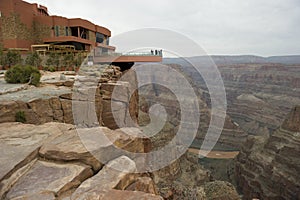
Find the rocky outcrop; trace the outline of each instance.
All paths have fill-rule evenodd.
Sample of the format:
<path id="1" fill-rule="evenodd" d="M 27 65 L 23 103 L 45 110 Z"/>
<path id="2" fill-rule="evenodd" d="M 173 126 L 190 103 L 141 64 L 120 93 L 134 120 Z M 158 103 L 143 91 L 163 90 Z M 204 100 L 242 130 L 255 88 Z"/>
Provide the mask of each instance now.
<path id="1" fill-rule="evenodd" d="M 56 123 L 47 123 L 39 126 L 30 124 L 10 123 L 2 123 L 0 126 L 0 147 L 6 150 L 0 155 L 1 164 L 0 175 L 0 199 L 106 199 L 123 199 L 124 196 L 134 199 L 163 199 L 158 196 L 154 187 L 153 182 L 149 175 L 136 173 L 137 168 L 134 159 L 115 152 L 114 147 L 123 149 L 125 151 L 144 153 L 149 148 L 147 141 L 144 137 L 139 137 L 141 133 L 137 128 L 123 128 L 115 131 L 102 127 L 76 129 L 75 125 Z M 129 190 L 123 191 L 133 184 L 137 186 Z M 100 137 L 99 130 L 108 140 Z M 147 181 L 141 181 L 148 177 Z"/>
<path id="2" fill-rule="evenodd" d="M 115 159 L 110 162 L 97 174 L 91 178 L 83 182 L 75 191 L 72 195 L 72 199 L 90 199 L 92 198 L 97 199 L 104 194 L 109 192 L 112 188 L 116 188 L 118 184 L 122 181 L 126 181 L 125 179 L 128 174 L 128 173 L 132 173 L 136 172 L 136 167 L 135 162 L 124 156 Z M 117 165 L 122 165 L 124 171 L 119 171 L 114 168 L 120 167 Z"/>
<path id="3" fill-rule="evenodd" d="M 61 122 L 69 121 L 67 113 L 70 106 L 67 106 L 69 103 L 71 106 L 71 102 L 65 103 L 67 102 L 59 97 L 65 93 L 71 93 L 70 89 L 63 87 L 59 88 L 52 86 L 42 88 L 31 88 L 27 90 L 9 94 L 4 95 L 0 95 L 0 123 L 11 122 L 16 122 L 16 113 L 20 112 L 24 112 L 26 121 L 27 123 L 36 124 L 40 124 L 48 122 L 56 121 Z"/>
<path id="4" fill-rule="evenodd" d="M 130 88 L 135 87 L 136 83 L 135 73 L 129 72 L 131 78 L 130 82 L 116 82 L 121 77 L 122 73 L 118 67 L 103 65 L 96 66 L 90 66 L 88 69 L 82 68 L 78 76 L 75 77 L 75 85 L 73 86 L 74 81 L 66 87 L 61 85 L 57 86 L 57 81 L 50 82 L 38 88 L 31 87 L 26 90 L 22 90 L 10 93 L 0 95 L 0 123 L 11 122 L 16 122 L 16 113 L 23 112 L 25 117 L 26 123 L 31 124 L 41 124 L 49 122 L 58 122 L 74 124 L 74 122 L 78 125 L 91 127 L 96 123 L 114 129 L 119 128 L 122 124 L 115 123 L 115 118 L 121 122 L 134 121 L 129 125 L 133 126 L 137 124 L 138 102 L 138 98 L 137 94 L 130 96 Z M 119 93 L 112 98 L 112 93 L 117 86 Z M 76 89 L 80 89 L 80 92 L 76 92 Z M 129 112 L 130 116 L 125 114 Z M 76 115 L 74 120 L 74 112 Z M 113 113 L 116 113 L 114 117 Z"/>
<path id="5" fill-rule="evenodd" d="M 75 200 L 84 199 L 104 199 L 102 200 L 111 199 L 145 199 L 162 200 L 162 198 L 156 195 L 154 190 L 148 192 L 145 188 L 135 188 L 135 191 L 129 191 L 129 190 L 121 192 L 115 189 L 121 190 L 128 187 L 136 179 L 137 186 L 142 183 L 140 181 L 146 179 L 146 177 L 136 178 L 138 175 L 133 173 L 137 170 L 135 162 L 124 156 L 122 156 L 111 161 L 97 174 L 91 178 L 83 182 L 75 191 L 70 198 Z M 151 178 L 147 177 L 148 182 L 143 182 L 145 186 L 149 188 L 153 187 Z M 123 171 L 116 170 L 120 165 L 124 166 L 123 167 Z M 146 192 L 149 194 L 143 193 Z M 140 192 L 139 191 L 144 191 Z"/>
<path id="6" fill-rule="evenodd" d="M 256 136 L 250 136 L 237 158 L 236 169 L 237 182 L 244 195 L 244 199 L 250 199 L 254 198 L 265 199 L 300 199 L 300 175 L 299 177 L 300 165 L 300 133 L 299 135 L 300 125 L 299 121 L 300 117 L 300 111 L 299 106 L 291 110 L 291 112 L 280 128 L 277 129 L 272 135 Z"/>

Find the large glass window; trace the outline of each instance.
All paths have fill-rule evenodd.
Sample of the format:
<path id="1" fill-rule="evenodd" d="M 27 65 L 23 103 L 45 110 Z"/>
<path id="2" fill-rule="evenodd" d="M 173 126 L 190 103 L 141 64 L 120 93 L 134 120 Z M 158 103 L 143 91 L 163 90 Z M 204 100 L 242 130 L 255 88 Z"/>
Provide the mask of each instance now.
<path id="1" fill-rule="evenodd" d="M 88 30 L 84 28 L 80 27 L 79 29 L 80 31 L 80 37 L 84 39 L 87 39 L 88 41 L 89 37 Z"/>
<path id="2" fill-rule="evenodd" d="M 65 35 L 68 36 L 69 36 L 69 27 L 66 27 L 65 30 L 66 30 Z"/>
<path id="3" fill-rule="evenodd" d="M 55 36 L 58 37 L 59 35 L 59 26 L 55 26 Z"/>
<path id="4" fill-rule="evenodd" d="M 103 43 L 105 38 L 106 37 L 102 34 L 97 32 L 96 35 L 96 42 L 99 43 Z"/>
<path id="5" fill-rule="evenodd" d="M 78 27 L 70 27 L 71 32 L 71 36 L 78 37 Z"/>

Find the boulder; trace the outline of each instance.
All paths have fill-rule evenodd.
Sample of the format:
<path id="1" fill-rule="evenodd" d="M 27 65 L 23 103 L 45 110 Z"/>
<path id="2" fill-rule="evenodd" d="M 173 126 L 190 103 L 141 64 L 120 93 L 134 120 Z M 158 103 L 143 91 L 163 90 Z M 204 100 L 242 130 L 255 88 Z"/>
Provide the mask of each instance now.
<path id="1" fill-rule="evenodd" d="M 126 156 L 122 156 L 118 158 L 109 162 L 100 172 L 91 178 L 83 182 L 76 190 L 72 195 L 72 199 L 76 200 L 83 199 L 90 199 L 95 198 L 93 199 L 99 198 L 106 192 L 111 190 L 115 188 L 120 182 L 125 181 L 124 178 L 128 178 L 127 175 L 136 172 L 136 166 L 134 162 Z M 123 171 L 119 171 L 115 169 L 120 168 L 118 167 L 122 166 Z"/>

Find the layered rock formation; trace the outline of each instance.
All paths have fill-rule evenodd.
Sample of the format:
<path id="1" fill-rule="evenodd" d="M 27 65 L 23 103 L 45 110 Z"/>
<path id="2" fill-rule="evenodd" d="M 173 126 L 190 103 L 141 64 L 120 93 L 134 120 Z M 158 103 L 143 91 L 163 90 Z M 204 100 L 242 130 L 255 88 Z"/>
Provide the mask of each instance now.
<path id="1" fill-rule="evenodd" d="M 57 81 L 55 77 L 45 78 L 41 87 L 36 88 L 30 87 L 25 90 L 16 90 L 0 95 L 0 138 L 1 148 L 5 150 L 0 159 L 4 163 L 1 170 L 0 187 L 1 199 L 123 199 L 127 197 L 131 199 L 163 199 L 157 195 L 156 187 L 149 175 L 136 173 L 139 169 L 134 157 L 126 157 L 131 153 L 144 153 L 150 151 L 151 145 L 148 139 L 142 135 L 139 129 L 127 127 L 120 129 L 114 118 L 117 112 L 118 120 L 122 122 L 130 121 L 133 125 L 137 124 L 137 95 L 130 96 L 129 87 L 135 87 L 136 81 L 134 74 L 130 74 L 130 82 L 116 82 L 123 75 L 118 67 L 102 65 L 83 67 L 72 83 L 68 80 Z M 24 113 L 27 124 L 9 123 L 3 122 L 14 122 L 18 113 Z M 113 131 L 107 128 L 99 127 L 99 124 L 118 130 Z M 119 88 L 117 95 L 112 95 L 114 88 Z M 65 124 L 46 122 L 65 122 Z"/>
<path id="2" fill-rule="evenodd" d="M 117 108 L 119 113 L 119 121 L 128 121 L 129 116 L 124 115 L 128 110 L 131 115 L 131 118 L 136 124 L 137 120 L 137 111 L 138 99 L 137 95 L 130 97 L 128 90 L 136 84 L 136 79 L 133 73 L 131 77 L 130 84 L 125 82 L 115 82 L 120 78 L 122 73 L 118 67 L 102 65 L 91 66 L 87 69 L 82 67 L 79 76 L 75 77 L 75 85 L 68 80 L 64 82 L 52 81 L 45 81 L 41 87 L 36 88 L 32 87 L 27 89 L 0 95 L 0 123 L 16 121 L 16 114 L 19 112 L 24 112 L 26 123 L 33 124 L 41 124 L 49 122 L 61 122 L 70 124 L 74 124 L 74 112 L 73 108 L 77 109 L 81 117 L 86 119 L 82 121 L 77 117 L 75 120 L 76 124 L 91 126 L 91 123 L 97 123 L 115 129 L 119 127 L 114 120 L 113 112 L 112 107 Z M 116 86 L 122 89 L 122 96 L 115 95 L 119 98 L 112 99 L 112 91 Z M 74 92 L 78 87 L 82 93 Z M 96 112 L 95 118 L 90 117 Z"/>
<path id="3" fill-rule="evenodd" d="M 136 92 L 132 92 L 136 87 L 136 79 L 135 74 L 129 71 L 128 80 L 119 80 L 122 74 L 118 67 L 106 66 L 84 67 L 75 78 L 73 83 L 66 81 L 44 81 L 44 86 L 37 88 L 30 88 L 0 95 L 0 140 L 1 148 L 6 149 L 0 158 L 1 162 L 5 163 L 0 172 L 0 193 L 2 199 L 147 199 L 162 199 L 158 194 L 167 199 L 237 199 L 237 192 L 227 183 L 213 182 L 204 186 L 211 178 L 209 172 L 198 165 L 198 158 L 189 154 L 185 154 L 165 168 L 152 173 L 135 173 L 145 167 L 146 162 L 142 163 L 139 157 L 131 156 L 130 152 L 139 153 L 148 153 L 152 148 L 156 150 L 165 145 L 176 134 L 181 116 L 177 101 L 165 88 L 153 87 L 154 93 L 148 93 L 142 96 L 151 100 L 141 101 L 142 117 L 138 118 L 138 105 L 139 97 Z M 136 126 L 139 119 L 146 125 L 149 121 L 148 107 L 160 101 L 168 113 L 168 120 L 159 136 L 155 136 L 150 138 L 139 129 L 130 127 L 117 129 L 121 126 Z M 226 123 L 219 145 L 237 148 L 246 136 L 227 116 Z M 210 119 L 210 113 L 204 101 L 198 100 L 202 116 L 197 138 L 202 141 Z M 28 124 L 10 123 L 2 123 L 15 121 L 17 112 L 24 112 Z M 99 123 L 116 131 L 103 127 L 98 127 Z M 128 151 L 124 152 L 117 151 L 115 147 Z M 183 97 L 193 106 L 195 102 L 190 102 L 188 98 Z M 193 107 L 184 111 L 192 113 Z M 224 189 L 221 195 L 217 193 L 219 189 Z M 68 123 L 46 123 L 54 121 Z M 174 152 L 165 151 L 166 155 Z"/>
<path id="4" fill-rule="evenodd" d="M 250 136 L 237 158 L 236 168 L 237 182 L 244 195 L 244 199 L 250 199 L 254 198 L 265 199 L 300 199 L 300 178 L 299 174 L 300 168 L 300 107 L 296 106 L 290 113 L 287 119 L 283 122 L 282 126 L 275 131 L 272 135 L 256 136 Z"/>
<path id="5" fill-rule="evenodd" d="M 300 105 L 300 81 L 299 77 L 300 71 L 299 65 L 290 65 L 266 63 L 231 64 L 226 64 L 219 62 L 217 64 L 223 80 L 226 91 L 227 101 L 228 105 L 227 114 L 246 132 L 253 135 L 272 132 L 278 128 L 287 116 L 290 110 L 296 105 Z M 186 62 L 182 62 L 181 70 L 185 73 L 192 77 L 193 81 L 197 88 L 201 88 L 202 95 L 210 108 L 210 95 L 204 80 L 191 64 Z M 208 58 L 204 59 L 205 62 L 193 57 L 192 61 L 197 67 L 201 66 L 205 70 L 207 78 L 214 78 L 215 74 L 210 74 L 210 61 L 207 64 Z M 178 64 L 181 60 L 177 60 Z"/>
<path id="6" fill-rule="evenodd" d="M 300 72 L 298 66 L 287 66 L 276 64 L 242 64 L 238 65 L 220 65 L 219 67 L 226 89 L 228 105 L 228 114 L 232 117 L 234 121 L 238 123 L 242 129 L 248 133 L 253 135 L 272 132 L 278 128 L 287 116 L 288 113 L 291 108 L 300 103 L 300 87 L 299 76 Z M 205 96 L 209 98 L 208 92 Z"/>
<path id="7" fill-rule="evenodd" d="M 146 177 L 151 178 L 146 174 L 136 174 L 137 167 L 134 161 L 127 157 L 115 153 L 109 150 L 113 145 L 128 151 L 145 152 L 145 144 L 137 137 L 140 133 L 137 128 L 129 128 L 113 131 L 107 128 L 100 127 L 100 131 L 96 128 L 89 128 L 80 130 L 71 125 L 56 123 L 50 123 L 38 126 L 34 125 L 14 123 L 4 123 L 0 125 L 0 141 L 1 149 L 5 149 L 1 155 L 0 188 L 1 199 L 113 199 L 124 199 L 126 196 L 132 199 L 163 199 L 157 195 L 155 187 L 149 180 L 146 187 L 134 187 L 133 189 L 123 192 L 126 188 L 133 184 L 141 184 L 139 177 Z M 99 142 L 95 141 L 101 135 L 100 132 L 109 138 L 109 142 L 105 144 L 103 142 L 99 148 Z M 93 144 L 94 151 L 87 151 L 89 144 Z M 80 137 L 77 132 L 81 132 L 85 135 Z M 136 138 L 131 134 L 136 132 Z M 155 188 L 150 190 L 146 188 Z M 122 171 L 116 170 L 121 168 Z"/>
<path id="8" fill-rule="evenodd" d="M 228 113 L 247 133 L 255 135 L 265 132 L 265 133 L 274 131 L 279 127 L 287 116 L 290 110 L 296 105 L 300 105 L 300 82 L 299 75 L 300 73 L 299 66 L 287 66 L 276 64 L 247 64 L 243 65 L 223 66 L 219 67 L 225 84 L 228 100 Z M 269 129 L 267 132 L 266 128 Z"/>
<path id="9" fill-rule="evenodd" d="M 142 79 L 142 83 L 146 82 L 152 84 L 146 84 L 139 88 L 139 104 L 140 108 L 139 117 L 139 123 L 145 134 L 149 136 L 152 143 L 153 150 L 161 150 L 169 144 L 180 147 L 184 146 L 181 141 L 173 143 L 176 135 L 178 135 L 178 131 L 185 122 L 182 118 L 183 113 L 189 113 L 192 117 L 197 106 L 191 108 L 183 106 L 182 100 L 192 105 L 198 104 L 200 117 L 199 125 L 194 130 L 192 125 L 188 126 L 187 137 L 192 137 L 191 133 L 195 130 L 197 143 L 193 144 L 199 149 L 204 138 L 210 121 L 211 115 L 209 109 L 206 104 L 200 97 L 195 100 L 189 95 L 188 88 L 185 88 L 184 80 L 189 81 L 189 77 L 177 77 L 170 71 L 179 69 L 175 66 L 170 66 L 168 77 L 163 73 L 154 73 L 151 68 L 143 69 L 143 73 L 139 74 L 138 78 Z M 209 171 L 203 168 L 198 162 L 198 156 L 190 153 L 185 153 L 172 162 L 167 166 L 157 171 L 153 172 L 155 182 L 158 187 L 159 194 L 166 199 L 240 199 L 233 186 L 228 183 L 231 189 L 225 189 L 226 184 L 221 186 L 224 190 L 223 195 L 217 196 L 218 183 L 212 182 L 212 178 Z M 224 129 L 217 145 L 219 149 L 228 148 L 235 148 L 239 149 L 241 144 L 246 138 L 246 134 L 234 124 L 227 115 Z M 205 183 L 210 183 L 216 187 L 212 187 L 212 193 L 205 189 Z M 163 83 L 173 84 L 173 90 L 167 85 L 163 85 Z M 169 151 L 164 153 L 171 155 L 173 152 Z M 194 91 L 196 87 L 189 87 Z M 180 110 L 182 105 L 185 110 Z M 163 111 L 158 109 L 164 108 Z M 189 145 L 184 147 L 188 148 Z"/>

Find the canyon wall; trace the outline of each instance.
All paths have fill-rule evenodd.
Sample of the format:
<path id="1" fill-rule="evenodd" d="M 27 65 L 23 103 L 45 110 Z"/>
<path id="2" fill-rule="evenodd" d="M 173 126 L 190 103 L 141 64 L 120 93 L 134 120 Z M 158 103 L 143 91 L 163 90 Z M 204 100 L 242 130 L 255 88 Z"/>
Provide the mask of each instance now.
<path id="1" fill-rule="evenodd" d="M 241 64 L 226 64 L 219 62 L 217 64 L 225 86 L 227 99 L 227 113 L 239 126 L 242 129 L 248 134 L 255 135 L 266 133 L 271 133 L 279 127 L 287 116 L 290 110 L 295 106 L 300 104 L 300 80 L 299 76 L 300 72 L 300 68 L 298 64 L 292 65 L 265 63 L 261 64 L 257 63 Z M 202 96 L 210 108 L 210 95 L 204 80 L 191 64 L 182 61 L 180 68 L 181 71 L 191 77 L 194 83 L 199 90 L 201 90 Z M 215 74 L 210 72 L 211 68 L 209 64 L 195 58 L 192 63 L 198 67 L 202 67 L 209 79 L 210 78 L 214 78 Z"/>
<path id="2" fill-rule="evenodd" d="M 293 108 L 287 118 L 279 128 L 271 135 L 266 134 L 262 136 L 250 136 L 241 151 L 237 158 L 236 167 L 236 171 L 237 183 L 244 194 L 244 199 L 250 199 L 254 198 L 265 199 L 300 199 L 300 178 L 299 174 L 300 168 L 300 162 L 299 158 L 300 152 L 300 107 L 298 106 Z"/>
<path id="3" fill-rule="evenodd" d="M 287 116 L 290 110 L 295 106 L 300 104 L 300 69 L 298 65 L 288 66 L 276 64 L 245 64 L 243 65 L 219 66 L 224 82 L 226 89 L 228 104 L 228 113 L 247 133 L 255 135 L 263 133 L 272 132 L 279 127 Z"/>
<path id="4" fill-rule="evenodd" d="M 165 145 L 163 143 L 170 140 L 177 133 L 181 120 L 181 112 L 190 112 L 186 110 L 181 110 L 178 98 L 171 90 L 161 85 L 153 83 L 153 84 L 145 86 L 139 89 L 140 100 L 139 103 L 140 107 L 139 122 L 140 125 L 147 125 L 150 121 L 148 112 L 152 105 L 159 104 L 165 108 L 168 117 L 165 125 L 161 131 L 157 133 L 156 137 L 152 138 L 152 140 L 156 145 L 158 147 Z M 197 84 L 188 76 L 184 76 L 184 79 L 188 81 L 191 87 L 197 96 L 197 100 L 200 116 L 199 125 L 195 139 L 192 145 L 193 147 L 200 148 L 205 137 L 211 120 L 211 110 L 208 106 L 201 90 Z M 220 150 L 227 149 L 231 150 L 234 149 L 239 149 L 244 141 L 246 141 L 247 134 L 238 126 L 233 122 L 230 116 L 226 115 L 224 126 L 215 148 Z M 157 74 L 156 79 L 160 79 L 162 82 L 166 82 L 175 77 L 169 77 L 164 74 Z M 187 89 L 183 87 L 177 77 L 174 84 L 177 84 L 181 94 L 186 94 Z M 178 65 L 169 65 L 169 67 L 184 75 Z M 185 101 L 190 101 L 191 105 L 195 103 L 187 93 L 185 96 Z M 151 75 L 146 77 L 142 78 L 151 80 Z M 150 71 L 144 74 L 151 74 L 151 70 Z M 191 110 L 191 115 L 196 110 Z"/>

